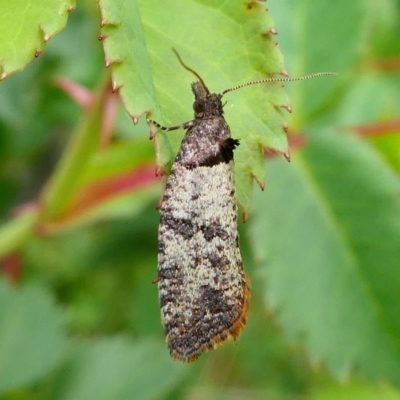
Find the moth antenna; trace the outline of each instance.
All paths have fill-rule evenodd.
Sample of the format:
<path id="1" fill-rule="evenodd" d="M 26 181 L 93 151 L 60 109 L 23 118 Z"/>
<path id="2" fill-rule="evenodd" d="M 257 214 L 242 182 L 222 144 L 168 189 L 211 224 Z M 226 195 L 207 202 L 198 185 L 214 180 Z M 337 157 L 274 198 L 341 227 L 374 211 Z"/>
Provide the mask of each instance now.
<path id="1" fill-rule="evenodd" d="M 234 91 L 247 86 L 264 83 L 275 82 L 284 82 L 301 81 L 311 79 L 316 77 L 336 75 L 338 74 L 334 72 L 319 72 L 321 73 L 317 73 L 304 76 L 300 77 L 292 77 L 294 78 L 287 77 L 269 78 L 261 79 L 253 81 L 238 85 L 234 87 L 227 89 L 222 92 L 222 96 L 229 92 Z"/>
<path id="2" fill-rule="evenodd" d="M 210 93 L 209 90 L 205 84 L 203 80 L 200 76 L 196 71 L 189 67 L 184 63 L 176 49 L 172 48 L 173 53 L 174 52 L 178 59 L 181 65 L 187 70 L 194 74 L 199 80 L 201 82 L 203 86 L 206 90 L 208 94 Z"/>

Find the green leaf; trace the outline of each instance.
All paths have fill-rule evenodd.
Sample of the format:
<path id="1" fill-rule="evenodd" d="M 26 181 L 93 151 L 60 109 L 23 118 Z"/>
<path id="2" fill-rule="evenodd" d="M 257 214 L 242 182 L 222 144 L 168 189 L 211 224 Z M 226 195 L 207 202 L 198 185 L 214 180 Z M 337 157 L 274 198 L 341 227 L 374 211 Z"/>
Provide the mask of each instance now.
<path id="1" fill-rule="evenodd" d="M 122 337 L 109 339 L 102 339 L 78 342 L 72 354 L 69 363 L 61 370 L 59 385 L 55 398 L 62 400 L 85 400 L 89 399 L 104 400 L 154 399 L 163 396 L 180 382 L 189 368 L 185 365 L 173 362 L 169 357 L 165 344 L 149 340 L 133 343 Z"/>
<path id="2" fill-rule="evenodd" d="M 294 157 L 292 164 L 273 162 L 269 165 L 270 176 L 267 192 L 256 196 L 256 216 L 252 222 L 251 228 L 256 254 L 263 262 L 262 273 L 267 283 L 266 297 L 269 304 L 278 310 L 280 320 L 290 338 L 302 337 L 314 362 L 323 361 L 336 376 L 343 376 L 354 369 L 373 379 L 388 379 L 400 385 L 400 324 L 398 316 L 400 277 L 399 271 L 400 249 L 400 180 L 374 150 L 356 138 L 337 133 L 324 133 L 320 131 L 302 152 Z"/>
<path id="3" fill-rule="evenodd" d="M 146 112 L 166 127 L 193 119 L 192 103 L 193 99 L 189 84 L 196 78 L 180 65 L 171 48 L 176 48 L 186 63 L 200 74 L 212 92 L 220 92 L 241 83 L 278 74 L 284 69 L 281 54 L 273 36 L 268 32 L 274 25 L 264 6 L 256 2 L 247 3 L 182 0 L 170 2 L 161 8 L 157 1 L 118 1 L 102 0 L 100 4 L 104 25 L 103 29 L 106 56 L 111 65 L 115 87 L 121 87 L 120 92 L 129 113 L 133 118 Z M 241 140 L 241 145 L 236 152 L 236 162 L 238 202 L 245 210 L 249 210 L 252 188 L 252 177 L 262 183 L 264 179 L 264 169 L 260 167 L 262 163 L 262 147 L 267 146 L 283 151 L 287 151 L 287 140 L 283 129 L 284 119 L 280 106 L 289 103 L 279 84 L 253 86 L 231 93 L 224 99 L 227 103 L 225 107 L 226 118 L 231 127 L 233 137 Z M 159 131 L 155 137 L 158 163 L 164 166 L 176 153 L 184 132 L 172 132 L 167 135 Z"/>
<path id="4" fill-rule="evenodd" d="M 14 288 L 0 280 L 0 394 L 22 385 L 26 385 L 41 378 L 50 372 L 59 361 L 65 346 L 65 333 L 63 327 L 63 320 L 61 312 L 55 306 L 52 298 L 47 292 L 40 288 L 32 286 L 25 286 L 18 288 Z"/>
<path id="5" fill-rule="evenodd" d="M 75 7 L 75 0 L 42 0 L 39 2 L 34 2 L 22 0 L 2 1 L 0 20 L 0 73 L 1 79 L 5 79 L 11 73 L 22 69 L 37 55 L 41 53 L 45 47 L 47 41 L 65 26 L 69 12 Z"/>

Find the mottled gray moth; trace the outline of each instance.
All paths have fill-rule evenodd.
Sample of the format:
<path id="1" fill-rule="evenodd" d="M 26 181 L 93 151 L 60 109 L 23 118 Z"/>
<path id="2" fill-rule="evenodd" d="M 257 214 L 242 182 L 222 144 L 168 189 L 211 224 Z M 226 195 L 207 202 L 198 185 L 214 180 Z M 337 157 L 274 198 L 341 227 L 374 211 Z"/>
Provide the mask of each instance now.
<path id="1" fill-rule="evenodd" d="M 175 52 L 182 66 L 194 74 L 198 80 L 191 85 L 195 100 L 193 105 L 194 119 L 177 126 L 167 128 L 150 119 L 149 122 L 166 131 L 187 129 L 167 180 L 160 208 L 161 214 L 158 241 L 158 274 L 157 278 L 161 316 L 171 357 L 186 362 L 197 360 L 201 353 L 215 348 L 230 338 L 237 339 L 246 324 L 250 298 L 250 281 L 244 269 L 240 251 L 237 224 L 237 205 L 235 193 L 234 152 L 240 141 L 232 138 L 229 126 L 224 118 L 222 98 L 228 92 L 250 85 L 267 82 L 300 80 L 330 73 L 322 73 L 299 78 L 270 78 L 249 82 L 226 90 L 219 94 L 211 93 L 200 76 L 193 70 L 183 63 L 179 55 Z"/>

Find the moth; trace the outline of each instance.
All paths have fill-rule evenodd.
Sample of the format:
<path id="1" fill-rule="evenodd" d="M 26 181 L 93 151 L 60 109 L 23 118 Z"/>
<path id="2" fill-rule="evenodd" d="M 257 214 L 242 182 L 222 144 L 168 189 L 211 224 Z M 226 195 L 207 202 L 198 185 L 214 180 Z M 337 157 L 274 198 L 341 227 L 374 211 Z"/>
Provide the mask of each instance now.
<path id="1" fill-rule="evenodd" d="M 195 361 L 202 353 L 216 348 L 230 338 L 237 339 L 246 324 L 250 300 L 250 280 L 244 269 L 240 251 L 237 224 L 238 213 L 235 192 L 234 151 L 240 142 L 231 137 L 231 131 L 224 117 L 222 98 L 226 93 L 250 85 L 269 82 L 299 80 L 330 73 L 321 73 L 299 78 L 270 78 L 249 82 L 226 90 L 219 94 L 211 93 L 200 76 L 183 62 L 178 53 L 174 51 L 182 66 L 195 75 L 198 80 L 192 84 L 194 119 L 174 127 L 164 127 L 152 120 L 147 121 L 165 131 L 185 128 L 186 132 L 166 183 L 160 210 L 161 214 L 158 237 L 158 275 L 156 279 L 158 285 L 162 324 L 165 330 L 166 340 L 172 358 L 186 362 Z"/>

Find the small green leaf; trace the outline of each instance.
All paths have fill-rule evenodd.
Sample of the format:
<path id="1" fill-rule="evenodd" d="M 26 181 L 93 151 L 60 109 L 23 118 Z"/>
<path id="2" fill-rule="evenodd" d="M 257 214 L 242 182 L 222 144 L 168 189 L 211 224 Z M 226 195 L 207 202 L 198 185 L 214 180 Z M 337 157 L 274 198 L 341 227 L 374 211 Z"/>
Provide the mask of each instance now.
<path id="1" fill-rule="evenodd" d="M 65 345 L 65 333 L 63 329 L 63 320 L 61 312 L 55 306 L 52 298 L 47 292 L 40 288 L 32 286 L 26 286 L 18 288 L 11 287 L 3 281 L 0 281 L 0 394 L 19 386 L 26 385 L 39 379 L 51 371 L 60 359 Z"/>
<path id="2" fill-rule="evenodd" d="M 60 379 L 55 398 L 62 400 L 85 400 L 89 399 L 104 400 L 152 399 L 161 397 L 170 391 L 181 381 L 189 367 L 185 365 L 173 362 L 169 357 L 165 344 L 149 340 L 133 343 L 122 337 L 109 339 L 102 339 L 78 342 L 76 347 L 71 356 L 69 362 L 61 371 L 62 379 Z"/>
<path id="3" fill-rule="evenodd" d="M 69 12 L 75 7 L 75 0 L 42 0 L 39 2 L 34 2 L 22 0 L 2 1 L 0 19 L 0 75 L 2 80 L 13 72 L 23 69 L 34 57 L 42 52 L 48 40 L 58 32 L 65 26 Z"/>

